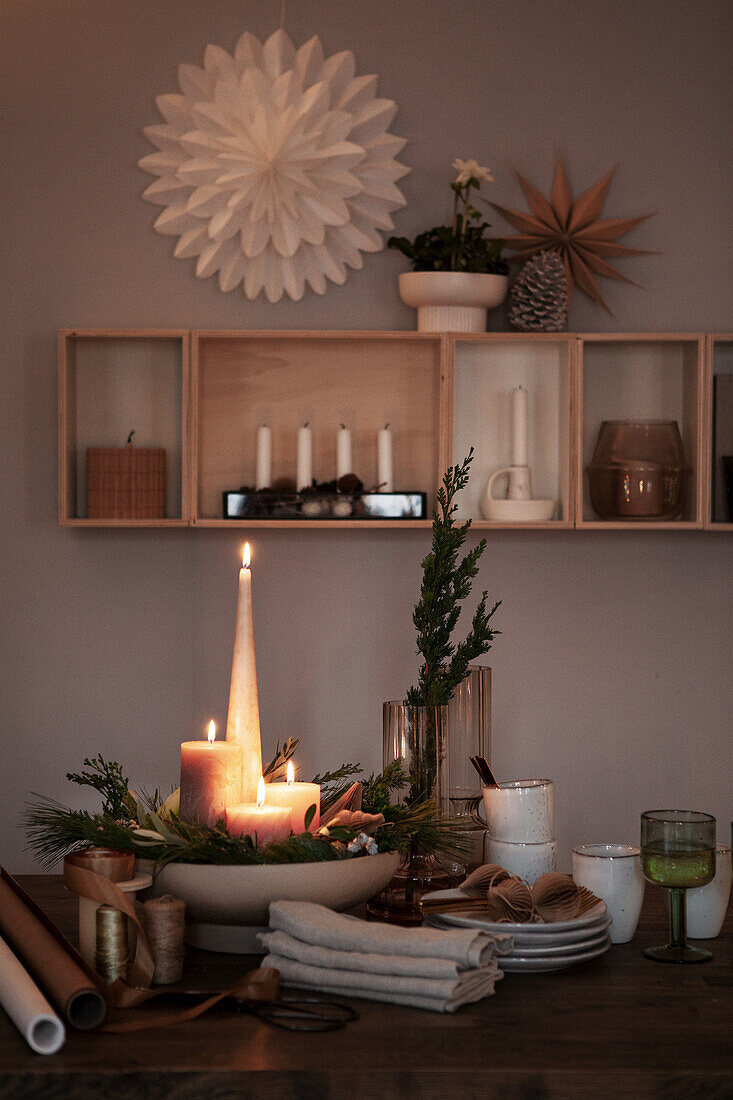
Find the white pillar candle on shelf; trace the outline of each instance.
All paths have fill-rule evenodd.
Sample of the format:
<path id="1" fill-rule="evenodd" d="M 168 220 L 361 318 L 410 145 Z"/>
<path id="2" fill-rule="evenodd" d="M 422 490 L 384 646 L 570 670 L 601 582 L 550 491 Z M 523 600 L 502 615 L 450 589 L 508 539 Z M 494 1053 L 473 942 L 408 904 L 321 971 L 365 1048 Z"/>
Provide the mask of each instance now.
<path id="1" fill-rule="evenodd" d="M 257 431 L 256 464 L 255 486 L 257 490 L 267 489 L 271 486 L 272 478 L 272 438 L 270 426 L 260 426 Z"/>
<path id="2" fill-rule="evenodd" d="M 252 582 L 250 566 L 250 549 L 248 541 L 244 548 L 242 564 L 239 574 L 238 598 L 226 733 L 226 740 L 242 746 L 242 772 L 241 793 L 230 802 L 255 801 L 258 779 L 262 773 L 262 763 L 252 604 Z"/>
<path id="3" fill-rule="evenodd" d="M 211 720 L 207 740 L 190 741 L 181 743 L 180 790 L 180 815 L 183 820 L 191 821 L 197 820 L 211 826 L 215 825 L 217 820 L 224 817 L 227 803 L 241 799 L 242 768 L 243 752 L 238 743 L 215 740 L 215 725 Z"/>
<path id="4" fill-rule="evenodd" d="M 313 450 L 312 432 L 307 422 L 297 430 L 297 456 L 296 487 L 298 491 L 311 487 L 313 478 L 313 464 L 312 460 Z"/>
<path id="5" fill-rule="evenodd" d="M 353 472 L 351 432 L 342 423 L 337 433 L 337 439 L 336 474 L 337 480 L 346 475 Z"/>
<path id="6" fill-rule="evenodd" d="M 527 466 L 527 390 L 520 386 L 513 390 L 512 399 L 512 449 L 511 466 Z"/>
<path id="7" fill-rule="evenodd" d="M 393 460 L 392 433 L 388 424 L 378 432 L 378 473 L 377 477 L 379 492 L 393 493 Z"/>
<path id="8" fill-rule="evenodd" d="M 265 783 L 261 775 L 257 788 L 257 802 L 228 805 L 226 811 L 226 829 L 233 836 L 256 836 L 258 848 L 268 843 L 287 839 L 291 832 L 291 813 L 290 806 L 265 805 Z"/>
<path id="9" fill-rule="evenodd" d="M 287 767 L 287 781 L 265 784 L 265 801 L 266 805 L 288 806 L 291 811 L 291 825 L 293 833 L 298 834 L 306 832 L 305 815 L 311 806 L 315 806 L 315 814 L 308 827 L 308 832 L 315 832 L 320 824 L 320 786 L 314 783 L 294 782 L 294 765 L 289 761 Z"/>

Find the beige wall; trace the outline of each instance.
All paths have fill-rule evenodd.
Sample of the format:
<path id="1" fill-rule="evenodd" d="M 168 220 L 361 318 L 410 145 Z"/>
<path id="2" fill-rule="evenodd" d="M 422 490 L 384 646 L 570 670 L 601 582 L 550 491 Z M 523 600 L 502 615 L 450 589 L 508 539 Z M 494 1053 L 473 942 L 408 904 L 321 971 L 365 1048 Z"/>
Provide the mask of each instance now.
<path id="1" fill-rule="evenodd" d="M 3 242 L 1 313 L 2 627 L 0 861 L 16 871 L 33 869 L 17 821 L 31 790 L 69 801 L 80 797 L 63 779 L 89 753 L 122 760 L 137 786 L 167 786 L 176 780 L 178 741 L 196 735 L 210 715 L 224 721 L 235 607 L 237 534 L 226 531 L 67 531 L 56 526 L 55 334 L 59 326 L 119 327 L 412 328 L 415 317 L 398 300 L 394 284 L 403 260 L 392 252 L 372 256 L 341 288 L 272 306 L 219 292 L 214 280 L 196 281 L 191 263 L 172 259 L 173 242 L 151 230 L 156 210 L 139 197 L 149 180 L 135 164 L 150 149 L 140 131 L 158 121 L 154 95 L 173 90 L 177 63 L 198 60 L 209 41 L 231 49 L 243 29 L 264 38 L 280 19 L 277 0 L 4 0 L 0 10 Z M 509 161 L 547 191 L 557 152 L 563 153 L 576 192 L 619 164 L 607 205 L 609 217 L 659 212 L 627 241 L 662 253 L 621 264 L 645 289 L 606 283 L 612 317 L 580 297 L 572 306 L 572 330 L 733 331 L 731 201 L 731 18 L 728 0 L 307 0 L 288 2 L 285 23 L 297 44 L 316 32 L 329 53 L 353 48 L 360 73 L 378 72 L 380 92 L 401 106 L 394 129 L 410 139 L 402 159 L 414 169 L 403 183 L 409 206 L 396 218 L 399 232 L 410 233 L 447 217 L 449 161 L 472 156 L 494 168 L 493 198 L 510 206 L 524 204 Z M 641 809 L 672 804 L 715 812 L 724 840 L 731 817 L 731 536 L 670 534 L 491 533 L 479 580 L 502 605 L 495 651 L 494 762 L 499 776 L 550 774 L 557 782 L 561 863 L 580 840 L 635 840 Z M 410 617 L 427 533 L 315 532 L 257 532 L 255 570 L 258 660 L 265 755 L 279 735 L 302 736 L 305 772 L 357 758 L 369 769 L 380 766 L 381 701 L 402 695 L 416 666 Z"/>

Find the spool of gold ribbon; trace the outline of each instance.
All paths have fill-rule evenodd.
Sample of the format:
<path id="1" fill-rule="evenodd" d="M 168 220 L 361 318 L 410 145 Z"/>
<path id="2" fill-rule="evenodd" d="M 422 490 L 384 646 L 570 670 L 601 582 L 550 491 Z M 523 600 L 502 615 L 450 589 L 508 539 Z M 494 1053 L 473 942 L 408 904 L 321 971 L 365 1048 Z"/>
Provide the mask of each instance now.
<path id="1" fill-rule="evenodd" d="M 111 984 L 119 978 L 126 979 L 129 964 L 129 947 L 127 929 L 127 917 L 121 911 L 110 905 L 100 905 L 96 912 L 96 970 L 107 984 Z"/>

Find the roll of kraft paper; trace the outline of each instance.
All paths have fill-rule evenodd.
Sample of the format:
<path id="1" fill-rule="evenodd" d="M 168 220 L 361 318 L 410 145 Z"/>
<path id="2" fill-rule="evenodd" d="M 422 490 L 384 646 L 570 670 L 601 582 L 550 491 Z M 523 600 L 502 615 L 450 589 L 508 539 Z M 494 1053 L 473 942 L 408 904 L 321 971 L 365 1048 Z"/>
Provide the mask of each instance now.
<path id="1" fill-rule="evenodd" d="M 55 1053 L 63 1046 L 65 1039 L 64 1025 L 4 940 L 0 937 L 0 1003 L 34 1052 L 47 1055 Z"/>
<path id="2" fill-rule="evenodd" d="M 106 1001 L 96 983 L 98 979 L 76 951 L 7 872 L 0 866 L 0 933 L 22 964 L 29 972 L 61 1015 L 72 1027 L 84 1030 L 94 1028 L 103 1022 L 107 1009 Z"/>

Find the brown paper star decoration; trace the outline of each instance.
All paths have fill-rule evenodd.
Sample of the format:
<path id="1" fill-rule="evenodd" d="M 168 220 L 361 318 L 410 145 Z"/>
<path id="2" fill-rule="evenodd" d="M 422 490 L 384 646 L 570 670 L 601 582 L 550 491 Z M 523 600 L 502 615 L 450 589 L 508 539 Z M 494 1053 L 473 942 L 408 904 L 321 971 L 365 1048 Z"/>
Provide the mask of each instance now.
<path id="1" fill-rule="evenodd" d="M 504 238 L 508 247 L 517 250 L 511 261 L 523 260 L 541 251 L 554 251 L 559 253 L 564 263 L 570 297 L 575 285 L 610 312 L 596 280 L 597 274 L 639 286 L 603 258 L 655 254 L 614 242 L 653 214 L 624 219 L 599 219 L 614 169 L 574 201 L 562 161 L 558 160 L 551 197 L 547 199 L 517 171 L 517 175 L 531 210 L 530 214 L 509 210 L 494 203 L 490 204 L 520 233 Z"/>

